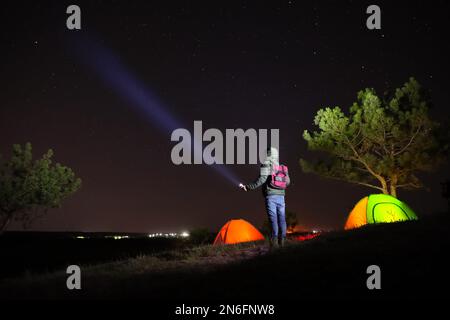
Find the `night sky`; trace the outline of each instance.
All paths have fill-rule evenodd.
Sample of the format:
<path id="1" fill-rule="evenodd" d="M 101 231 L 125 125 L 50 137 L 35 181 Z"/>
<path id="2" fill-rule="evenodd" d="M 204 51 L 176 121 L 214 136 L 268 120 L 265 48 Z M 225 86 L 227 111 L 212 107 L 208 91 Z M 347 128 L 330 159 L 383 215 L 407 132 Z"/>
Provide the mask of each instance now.
<path id="1" fill-rule="evenodd" d="M 144 116 L 75 55 L 77 39 L 85 37 L 112 52 L 135 78 L 156 97 L 164 109 L 176 116 L 185 128 L 192 130 L 193 120 L 202 120 L 205 128 L 280 128 L 280 160 L 289 166 L 292 184 L 287 193 L 287 209 L 296 212 L 301 225 L 313 228 L 341 228 L 348 213 L 357 201 L 372 190 L 301 173 L 299 158 L 312 159 L 315 155 L 307 150 L 301 135 L 304 129 L 313 129 L 313 118 L 319 107 L 339 105 L 346 110 L 356 98 L 357 91 L 372 86 L 379 92 L 400 86 L 412 75 L 430 92 L 434 103 L 432 117 L 442 120 L 448 119 L 448 38 L 447 28 L 449 1 L 396 2 L 334 1 L 306 5 L 299 1 L 218 1 L 201 2 L 153 1 L 37 1 L 32 3 L 2 4 L 1 18 L 0 111 L 0 153 L 8 157 L 13 143 L 32 142 L 36 156 L 51 148 L 55 151 L 55 160 L 73 168 L 83 181 L 82 189 L 67 200 L 60 209 L 51 210 L 45 218 L 35 222 L 30 229 L 58 231 L 112 231 L 131 232 L 178 231 L 202 226 L 215 230 L 231 218 L 244 218 L 259 227 L 266 217 L 261 192 L 245 193 L 205 165 L 173 166 L 169 155 L 173 146 L 170 135 Z M 440 182 L 449 177 L 449 166 L 424 177 L 428 190 L 410 192 L 400 190 L 399 196 L 422 216 L 446 208 L 446 202 L 441 198 Z M 82 31 L 66 30 L 66 7 L 71 4 L 80 5 L 82 14 Z M 366 7 L 371 4 L 379 4 L 382 14 L 382 29 L 373 31 L 366 29 Z M 227 166 L 245 183 L 258 177 L 258 165 Z M 21 228 L 16 224 L 9 229 Z"/>

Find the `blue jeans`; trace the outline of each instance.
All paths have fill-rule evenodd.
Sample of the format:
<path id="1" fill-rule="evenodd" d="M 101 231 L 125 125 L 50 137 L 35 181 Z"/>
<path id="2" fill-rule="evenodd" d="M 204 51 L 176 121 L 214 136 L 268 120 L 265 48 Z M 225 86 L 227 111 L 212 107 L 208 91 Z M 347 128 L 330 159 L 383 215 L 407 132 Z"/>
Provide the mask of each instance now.
<path id="1" fill-rule="evenodd" d="M 285 214 L 285 200 L 283 195 L 270 195 L 265 197 L 266 208 L 269 220 L 272 230 L 272 238 L 279 238 L 279 227 L 281 230 L 281 237 L 284 238 L 286 237 L 286 227 L 287 229 Z"/>

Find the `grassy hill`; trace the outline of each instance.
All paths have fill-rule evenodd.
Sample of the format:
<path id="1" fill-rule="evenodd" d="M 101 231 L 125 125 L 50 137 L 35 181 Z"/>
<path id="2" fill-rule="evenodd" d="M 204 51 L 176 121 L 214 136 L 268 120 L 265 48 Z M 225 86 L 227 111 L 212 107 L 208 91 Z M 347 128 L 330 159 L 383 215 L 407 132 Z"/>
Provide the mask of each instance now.
<path id="1" fill-rule="evenodd" d="M 435 215 L 418 221 L 371 226 L 347 232 L 336 232 L 323 234 L 314 239 L 302 242 L 293 241 L 285 248 L 269 253 L 264 243 L 250 243 L 224 247 L 203 246 L 192 248 L 182 248 L 106 263 L 82 265 L 82 290 L 68 291 L 65 286 L 67 276 L 64 270 L 42 274 L 31 274 L 16 278 L 3 279 L 0 283 L 0 298 L 127 298 L 154 299 L 178 301 L 257 300 L 274 301 L 319 298 L 442 298 L 442 290 L 448 288 L 447 258 L 450 246 L 449 215 Z M 381 266 L 381 290 L 368 290 L 366 286 L 366 268 L 373 264 Z"/>

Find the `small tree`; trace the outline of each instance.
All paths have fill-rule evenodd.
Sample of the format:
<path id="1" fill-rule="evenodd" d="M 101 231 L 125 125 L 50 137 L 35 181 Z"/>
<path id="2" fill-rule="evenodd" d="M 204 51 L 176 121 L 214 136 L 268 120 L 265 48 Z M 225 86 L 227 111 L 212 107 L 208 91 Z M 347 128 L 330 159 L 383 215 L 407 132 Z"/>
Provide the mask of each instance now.
<path id="1" fill-rule="evenodd" d="M 211 233 L 207 228 L 200 227 L 189 231 L 189 239 L 191 243 L 196 245 L 200 245 L 208 243 L 212 243 L 213 239 Z"/>
<path id="2" fill-rule="evenodd" d="M 293 232 L 298 223 L 298 219 L 297 218 L 296 213 L 288 210 L 286 210 L 285 214 L 287 229 L 287 231 Z M 270 236 L 272 232 L 270 223 L 268 219 L 266 219 L 263 223 L 261 227 L 261 232 L 266 235 Z"/>
<path id="3" fill-rule="evenodd" d="M 75 177 L 74 172 L 69 168 L 58 163 L 53 164 L 51 159 L 54 152 L 50 149 L 43 155 L 41 159 L 33 160 L 31 143 L 27 143 L 23 146 L 19 145 L 13 145 L 12 155 L 9 161 L 3 161 L 0 157 L 0 233 L 4 231 L 11 221 L 20 221 L 25 226 L 38 217 L 46 213 L 47 209 L 52 208 L 59 207 L 65 198 L 79 189 L 81 185 L 81 180 Z"/>
<path id="4" fill-rule="evenodd" d="M 293 232 L 298 223 L 298 219 L 297 218 L 296 213 L 288 210 L 287 212 L 286 210 L 286 218 L 287 230 L 291 232 Z"/>
<path id="5" fill-rule="evenodd" d="M 450 212 L 450 179 L 445 180 L 447 181 L 441 183 L 442 187 L 442 195 L 447 201 L 448 205 L 448 209 Z"/>
<path id="6" fill-rule="evenodd" d="M 386 95 L 381 99 L 373 89 L 366 89 L 358 93 L 358 100 L 351 107 L 348 116 L 339 107 L 320 109 L 313 122 L 320 130 L 311 132 L 305 130 L 303 136 L 310 150 L 322 151 L 330 155 L 327 161 L 319 161 L 312 163 L 301 159 L 300 164 L 305 172 L 313 172 L 326 177 L 345 181 L 373 188 L 396 197 L 398 188 L 421 188 L 422 184 L 416 173 L 422 171 L 431 171 L 443 162 L 448 151 L 448 139 L 440 139 L 445 136 L 440 130 L 439 124 L 431 120 L 428 114 L 429 104 L 419 84 L 415 79 L 411 78 L 403 87 L 396 89 L 393 95 Z"/>

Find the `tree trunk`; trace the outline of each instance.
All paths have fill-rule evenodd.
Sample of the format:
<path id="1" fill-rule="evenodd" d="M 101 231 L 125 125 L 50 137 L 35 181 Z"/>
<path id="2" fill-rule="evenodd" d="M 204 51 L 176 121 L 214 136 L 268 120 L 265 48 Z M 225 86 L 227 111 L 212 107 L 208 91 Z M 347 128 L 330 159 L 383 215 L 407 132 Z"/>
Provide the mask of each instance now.
<path id="1" fill-rule="evenodd" d="M 394 197 L 397 198 L 397 185 L 398 179 L 396 175 L 393 175 L 390 180 L 390 190 L 389 194 Z"/>
<path id="2" fill-rule="evenodd" d="M 382 177 L 379 178 L 379 179 L 382 186 L 383 192 L 383 194 L 387 194 L 388 196 L 389 192 L 388 187 L 386 180 Z"/>
<path id="3" fill-rule="evenodd" d="M 11 218 L 9 217 L 8 216 L 5 220 L 0 223 L 0 235 L 2 235 L 6 230 L 11 221 Z"/>
<path id="4" fill-rule="evenodd" d="M 395 185 L 391 184 L 390 189 L 390 195 L 396 198 L 397 198 L 397 187 Z"/>

